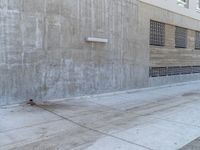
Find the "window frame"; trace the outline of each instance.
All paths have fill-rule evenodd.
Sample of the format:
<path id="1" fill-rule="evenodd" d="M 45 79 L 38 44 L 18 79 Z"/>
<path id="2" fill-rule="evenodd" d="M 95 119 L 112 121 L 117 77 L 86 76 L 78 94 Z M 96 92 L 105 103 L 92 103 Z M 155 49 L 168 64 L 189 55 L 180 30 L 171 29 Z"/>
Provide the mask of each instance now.
<path id="1" fill-rule="evenodd" d="M 150 20 L 150 30 L 149 41 L 149 45 L 156 46 L 165 46 L 165 23 L 159 22 L 160 21 Z"/>

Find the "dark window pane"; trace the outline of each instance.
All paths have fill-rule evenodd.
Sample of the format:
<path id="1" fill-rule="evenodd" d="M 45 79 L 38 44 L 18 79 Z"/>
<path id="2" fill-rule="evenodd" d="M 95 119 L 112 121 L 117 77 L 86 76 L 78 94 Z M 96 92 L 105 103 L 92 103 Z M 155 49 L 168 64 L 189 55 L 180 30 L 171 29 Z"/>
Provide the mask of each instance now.
<path id="1" fill-rule="evenodd" d="M 186 48 L 187 46 L 187 29 L 179 27 L 176 27 L 175 40 L 175 46 L 178 48 Z"/>
<path id="2" fill-rule="evenodd" d="M 196 32 L 195 43 L 195 49 L 200 49 L 200 32 Z"/>

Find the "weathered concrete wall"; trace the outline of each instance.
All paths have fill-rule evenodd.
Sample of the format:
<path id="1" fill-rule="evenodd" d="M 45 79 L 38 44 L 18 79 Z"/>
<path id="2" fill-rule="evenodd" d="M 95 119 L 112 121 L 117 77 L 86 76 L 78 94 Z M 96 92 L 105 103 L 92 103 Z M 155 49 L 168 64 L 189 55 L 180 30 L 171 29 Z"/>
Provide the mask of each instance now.
<path id="1" fill-rule="evenodd" d="M 144 87 L 148 85 L 148 79 L 149 57 L 148 46 L 143 44 L 147 40 L 146 35 L 139 36 L 140 31 L 145 32 L 143 26 L 138 26 L 142 20 L 138 20 L 138 2 L 135 0 L 0 0 L 0 105 L 20 102 L 31 98 L 39 100 L 47 100 L 64 98 L 74 96 L 93 94 L 136 88 Z M 84 41 L 87 36 L 108 38 L 109 42 L 107 44 L 99 43 L 88 43 Z"/>
<path id="2" fill-rule="evenodd" d="M 87 95 L 138 88 L 192 80 L 196 80 L 200 79 L 198 74 L 194 75 L 184 75 L 173 77 L 149 78 L 149 67 L 155 67 L 185 65 L 200 65 L 200 52 L 193 49 L 194 45 L 194 30 L 200 31 L 200 21 L 166 10 L 135 0 L 0 0 L 0 105 L 4 105 L 21 102 L 29 99 L 46 100 L 58 99 L 76 96 Z M 157 47 L 149 46 L 150 19 L 166 23 L 166 47 Z M 188 49 L 174 49 L 174 26 L 180 26 L 190 29 L 188 35 Z M 99 37 L 108 39 L 109 43 L 90 43 L 85 41 L 85 37 Z"/>

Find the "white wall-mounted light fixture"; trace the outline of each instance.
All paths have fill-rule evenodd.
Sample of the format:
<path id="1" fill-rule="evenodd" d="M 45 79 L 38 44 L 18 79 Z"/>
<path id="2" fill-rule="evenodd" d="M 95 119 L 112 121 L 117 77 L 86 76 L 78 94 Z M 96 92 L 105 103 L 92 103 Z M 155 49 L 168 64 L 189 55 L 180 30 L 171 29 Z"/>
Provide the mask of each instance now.
<path id="1" fill-rule="evenodd" d="M 87 37 L 86 40 L 87 42 L 91 42 L 104 43 L 108 43 L 108 39 L 102 38 L 91 37 Z"/>

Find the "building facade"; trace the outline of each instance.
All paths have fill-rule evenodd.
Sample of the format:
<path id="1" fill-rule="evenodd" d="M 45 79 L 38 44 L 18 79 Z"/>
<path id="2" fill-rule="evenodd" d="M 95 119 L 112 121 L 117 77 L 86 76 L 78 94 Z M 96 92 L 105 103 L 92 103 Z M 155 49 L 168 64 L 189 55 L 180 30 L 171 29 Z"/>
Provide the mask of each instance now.
<path id="1" fill-rule="evenodd" d="M 200 79 L 200 53 L 199 49 L 200 37 L 200 22 L 199 3 L 195 0 L 186 1 L 162 0 L 54 0 L 0 0 L 0 105 L 4 105 L 22 102 L 29 99 L 42 100 L 52 100 L 87 95 L 132 89 Z"/>
<path id="2" fill-rule="evenodd" d="M 147 20 L 146 24 L 150 27 L 149 32 L 149 46 L 150 58 L 149 65 L 150 63 L 149 77 L 149 85 L 154 86 L 173 83 L 194 80 L 198 80 L 200 71 L 200 46 L 199 31 L 200 22 L 199 1 L 195 0 L 179 0 L 175 1 L 169 0 L 149 0 L 143 0 L 144 3 L 141 3 L 140 10 L 143 11 L 147 11 L 145 20 Z"/>

